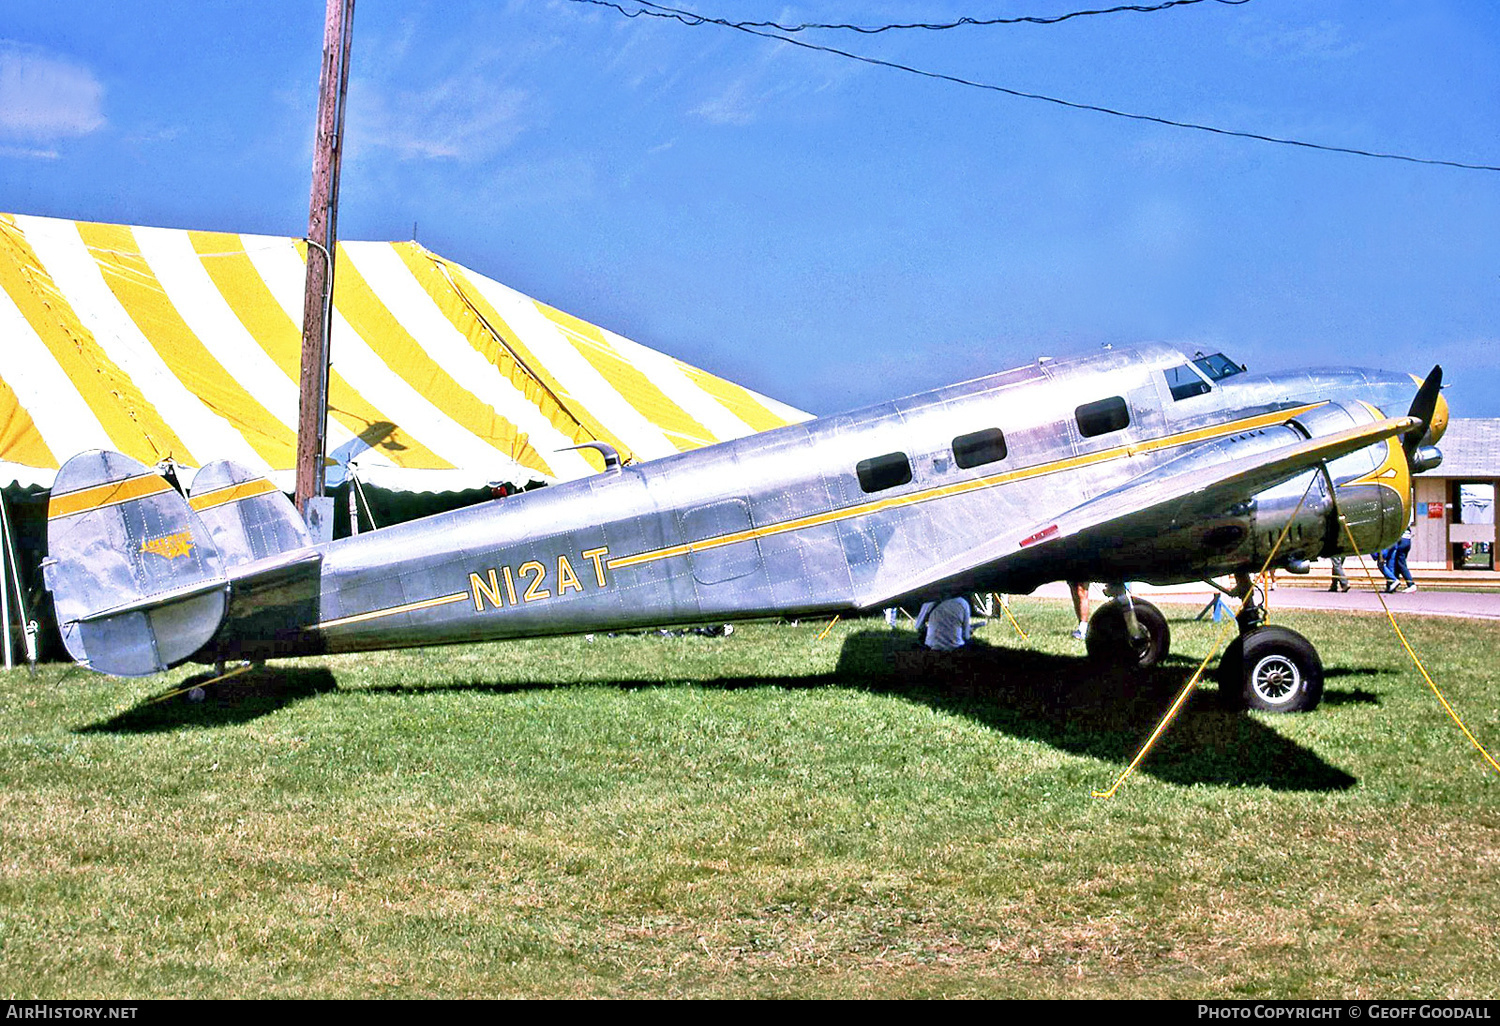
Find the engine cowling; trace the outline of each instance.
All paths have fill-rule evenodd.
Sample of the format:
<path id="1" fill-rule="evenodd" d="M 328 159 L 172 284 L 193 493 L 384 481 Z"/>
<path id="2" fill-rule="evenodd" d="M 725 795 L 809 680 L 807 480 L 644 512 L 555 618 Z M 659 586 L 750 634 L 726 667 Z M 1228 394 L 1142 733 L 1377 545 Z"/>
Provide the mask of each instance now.
<path id="1" fill-rule="evenodd" d="M 1277 561 L 1282 562 L 1281 555 L 1309 559 L 1321 556 L 1376 551 L 1398 541 L 1410 520 L 1411 472 L 1399 437 L 1394 437 L 1330 462 L 1325 469 L 1311 472 L 1256 497 L 1260 514 L 1256 539 L 1259 557 L 1265 559 L 1307 485 L 1309 476 L 1315 477 L 1307 498 L 1297 516 Z M 1289 425 L 1313 438 L 1348 428 L 1371 423 L 1385 416 L 1379 409 L 1365 402 L 1327 403 L 1294 419 Z M 1350 548 L 1349 534 L 1353 535 L 1355 549 Z M 1348 527 L 1347 533 L 1339 522 L 1341 517 Z"/>

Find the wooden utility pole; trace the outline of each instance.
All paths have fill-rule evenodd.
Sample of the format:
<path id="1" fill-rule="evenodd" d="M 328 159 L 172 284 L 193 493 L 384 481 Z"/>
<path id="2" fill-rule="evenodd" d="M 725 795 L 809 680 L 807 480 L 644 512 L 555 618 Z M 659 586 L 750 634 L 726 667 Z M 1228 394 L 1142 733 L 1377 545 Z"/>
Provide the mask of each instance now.
<path id="1" fill-rule="evenodd" d="M 334 269 L 329 259 L 337 248 L 337 209 L 345 104 L 349 72 L 354 0 L 327 0 L 315 147 L 307 238 L 317 245 L 308 245 L 301 358 L 299 418 L 295 500 L 298 510 L 306 517 L 308 500 L 324 494 L 329 356 L 329 340 Z"/>

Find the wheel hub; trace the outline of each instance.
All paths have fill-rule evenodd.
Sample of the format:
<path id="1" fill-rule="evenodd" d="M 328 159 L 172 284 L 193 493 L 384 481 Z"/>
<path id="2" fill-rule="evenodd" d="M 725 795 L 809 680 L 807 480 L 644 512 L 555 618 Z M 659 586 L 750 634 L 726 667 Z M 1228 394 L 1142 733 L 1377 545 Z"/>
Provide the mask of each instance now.
<path id="1" fill-rule="evenodd" d="M 1282 654 L 1271 654 L 1258 661 L 1250 674 L 1250 684 L 1257 695 L 1268 704 L 1280 705 L 1289 701 L 1297 694 L 1302 682 L 1301 672 L 1293 660 Z"/>

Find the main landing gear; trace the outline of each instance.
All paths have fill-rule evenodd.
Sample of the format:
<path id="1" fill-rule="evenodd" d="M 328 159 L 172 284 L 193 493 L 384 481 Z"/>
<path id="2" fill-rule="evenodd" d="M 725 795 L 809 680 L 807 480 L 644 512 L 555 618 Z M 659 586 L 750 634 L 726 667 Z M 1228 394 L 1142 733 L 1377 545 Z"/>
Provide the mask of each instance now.
<path id="1" fill-rule="evenodd" d="M 1248 575 L 1239 573 L 1236 582 L 1236 597 L 1252 596 L 1237 618 L 1241 632 L 1226 648 L 1219 662 L 1216 675 L 1224 701 L 1232 707 L 1278 712 L 1310 711 L 1318 705 L 1323 693 L 1323 666 L 1316 650 L 1305 637 L 1285 627 L 1265 624 L 1264 609 L 1254 600 L 1253 585 Z"/>
<path id="2" fill-rule="evenodd" d="M 1086 638 L 1086 647 L 1089 658 L 1101 664 L 1140 668 L 1156 666 L 1167 654 L 1170 647 L 1170 631 L 1164 615 L 1150 602 L 1133 598 L 1123 585 L 1108 585 L 1105 590 L 1112 600 L 1101 605 L 1091 617 Z"/>

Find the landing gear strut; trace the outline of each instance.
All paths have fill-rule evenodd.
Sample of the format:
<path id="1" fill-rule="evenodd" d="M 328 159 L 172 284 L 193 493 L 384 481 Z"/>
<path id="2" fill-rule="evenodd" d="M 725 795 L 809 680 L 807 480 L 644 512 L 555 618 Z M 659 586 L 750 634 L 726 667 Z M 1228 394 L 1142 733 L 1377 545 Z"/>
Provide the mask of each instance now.
<path id="1" fill-rule="evenodd" d="M 1265 624 L 1264 609 L 1254 600 L 1253 585 L 1247 574 L 1238 574 L 1236 591 L 1238 597 L 1250 596 L 1250 600 L 1238 616 L 1240 635 L 1229 643 L 1220 659 L 1216 675 L 1224 701 L 1232 707 L 1278 712 L 1312 711 L 1319 703 L 1323 692 L 1323 668 L 1316 649 L 1305 637 L 1285 627 Z"/>
<path id="2" fill-rule="evenodd" d="M 1105 590 L 1112 600 L 1100 606 L 1090 619 L 1086 640 L 1088 656 L 1097 663 L 1139 668 L 1148 668 L 1156 665 L 1168 653 L 1170 646 L 1170 632 L 1166 619 L 1157 607 L 1146 601 L 1132 598 L 1122 585 L 1110 585 Z"/>

